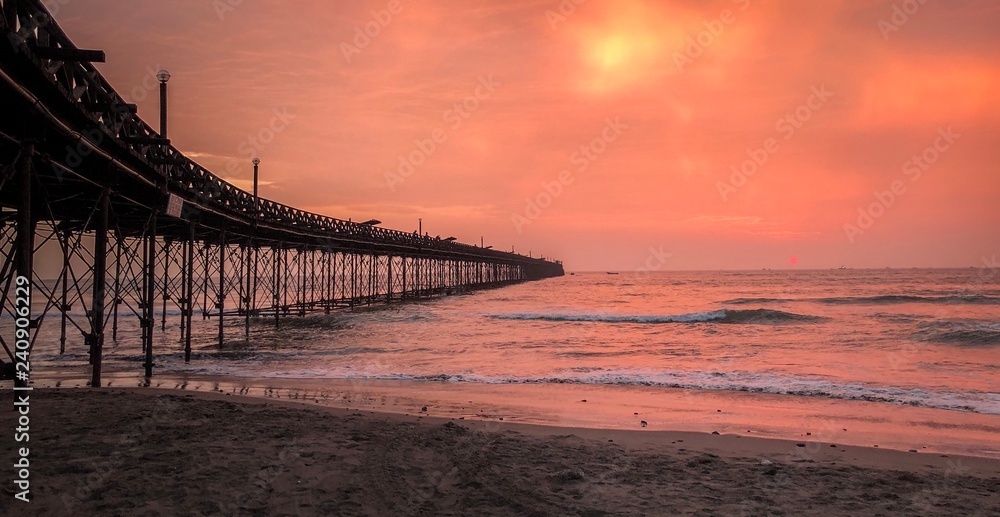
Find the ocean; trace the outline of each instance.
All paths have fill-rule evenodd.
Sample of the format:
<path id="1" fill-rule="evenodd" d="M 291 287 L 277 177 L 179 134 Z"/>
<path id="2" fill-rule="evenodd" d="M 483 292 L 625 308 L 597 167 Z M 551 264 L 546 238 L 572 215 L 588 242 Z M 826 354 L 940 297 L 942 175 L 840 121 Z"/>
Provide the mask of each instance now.
<path id="1" fill-rule="evenodd" d="M 445 414 L 546 424 L 630 428 L 651 413 L 661 416 L 661 427 L 729 431 L 754 426 L 759 434 L 787 437 L 802 425 L 789 415 L 811 415 L 814 423 L 856 419 L 871 436 L 899 435 L 897 427 L 928 424 L 924 447 L 944 448 L 949 424 L 989 435 L 1000 428 L 1000 272 L 987 268 L 949 269 L 822 270 L 581 273 L 503 288 L 416 302 L 283 319 L 278 329 L 270 318 L 253 322 L 249 341 L 243 339 L 242 319 L 230 318 L 227 345 L 217 346 L 217 321 L 195 317 L 195 351 L 189 364 L 184 363 L 177 315 L 168 313 L 166 331 L 160 331 L 158 307 L 155 379 L 215 379 L 210 389 L 240 386 L 240 391 L 284 389 L 304 398 L 409 412 L 429 400 Z M 77 333 L 63 356 L 58 355 L 58 318 L 46 321 L 32 357 L 33 371 L 44 379 L 85 378 L 87 356 Z M 119 332 L 119 342 L 106 345 L 105 370 L 132 383 L 142 373 L 138 333 L 132 316 Z M 981 439 L 974 453 L 1000 454 Z M 719 416 L 703 419 L 710 405 Z"/>

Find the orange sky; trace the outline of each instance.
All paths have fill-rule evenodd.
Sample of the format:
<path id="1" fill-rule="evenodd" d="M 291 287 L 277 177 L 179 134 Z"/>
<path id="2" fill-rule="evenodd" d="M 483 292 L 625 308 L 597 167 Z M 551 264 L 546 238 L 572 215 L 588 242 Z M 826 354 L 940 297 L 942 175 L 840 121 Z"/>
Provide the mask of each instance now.
<path id="1" fill-rule="evenodd" d="M 617 2 L 594 0 L 480 2 L 408 0 L 359 2 L 231 0 L 78 0 L 49 2 L 59 22 L 79 47 L 105 49 L 109 62 L 98 66 L 120 93 L 138 103 L 142 117 L 157 127 L 156 93 L 141 86 L 160 66 L 171 71 L 169 137 L 184 153 L 241 187 L 249 187 L 252 154 L 262 158 L 262 196 L 333 217 L 382 220 L 386 226 L 412 232 L 422 216 L 425 232 L 459 239 L 563 259 L 569 270 L 862 267 L 979 265 L 1000 252 L 1000 67 L 1000 5 L 991 0 L 954 2 L 876 1 L 770 2 L 755 0 Z M 732 177 L 734 166 L 754 174 Z M 859 207 L 875 218 L 859 220 Z M 358 37 L 367 28 L 375 37 Z"/>

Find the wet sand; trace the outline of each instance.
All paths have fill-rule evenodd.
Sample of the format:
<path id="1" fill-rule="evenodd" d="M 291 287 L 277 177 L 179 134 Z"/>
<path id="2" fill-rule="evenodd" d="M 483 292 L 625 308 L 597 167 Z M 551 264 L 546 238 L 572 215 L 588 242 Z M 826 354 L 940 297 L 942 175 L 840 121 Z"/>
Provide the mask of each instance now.
<path id="1" fill-rule="evenodd" d="M 823 513 L 827 515 L 853 515 L 862 512 L 915 515 L 994 515 L 1000 512 L 1000 460 L 850 446 L 812 440 L 795 442 L 729 434 L 536 426 L 501 421 L 452 418 L 394 414 L 333 408 L 318 403 L 249 397 L 217 392 L 126 388 L 35 390 L 32 395 L 32 506 L 13 500 L 13 486 L 6 482 L 0 502 L 0 513 L 62 514 L 397 515 L 647 515 L 653 514 L 748 515 Z M 1 428 L 13 429 L 13 412 L 0 412 Z M 13 441 L 4 439 L 3 458 L 13 458 Z"/>
<path id="2" fill-rule="evenodd" d="M 691 390 L 655 387 L 575 384 L 493 384 L 439 381 L 351 379 L 253 378 L 229 376 L 162 374 L 153 378 L 149 386 L 200 392 L 222 392 L 270 399 L 304 401 L 325 406 L 412 415 L 425 405 L 429 416 L 534 424 L 559 427 L 656 431 L 668 430 L 726 434 L 884 448 L 906 451 L 987 457 L 1000 460 L 1000 416 L 987 414 L 850 400 L 714 390 Z M 35 378 L 36 387 L 85 387 L 89 379 L 63 371 L 46 373 Z M 105 374 L 106 387 L 134 387 L 146 385 L 146 381 L 135 372 Z"/>

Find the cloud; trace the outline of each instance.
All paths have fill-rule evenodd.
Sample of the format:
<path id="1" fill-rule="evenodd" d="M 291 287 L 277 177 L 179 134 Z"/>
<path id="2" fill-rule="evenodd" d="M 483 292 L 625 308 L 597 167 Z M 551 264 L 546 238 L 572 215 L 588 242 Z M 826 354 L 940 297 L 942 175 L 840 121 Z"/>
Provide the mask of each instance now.
<path id="1" fill-rule="evenodd" d="M 246 187 L 252 169 L 239 144 L 265 127 L 275 108 L 288 107 L 297 117 L 262 149 L 262 196 L 341 218 L 375 217 L 406 230 L 421 216 L 438 231 L 469 239 L 492 235 L 499 246 L 561 251 L 568 262 L 590 263 L 600 269 L 631 267 L 633 252 L 674 240 L 686 243 L 670 267 L 695 267 L 709 261 L 697 253 L 721 255 L 717 267 L 740 267 L 754 241 L 760 248 L 753 261 L 765 260 L 776 241 L 811 243 L 817 256 L 858 265 L 910 264 L 918 254 L 923 264 L 965 264 L 997 244 L 991 221 L 1000 220 L 995 197 L 1000 187 L 992 166 L 1000 157 L 994 137 L 1000 129 L 996 59 L 1000 6 L 991 1 L 927 2 L 885 42 L 876 24 L 891 15 L 892 3 L 879 1 L 783 2 L 688 1 L 585 2 L 554 29 L 545 14 L 559 2 L 535 1 L 407 2 L 349 62 L 342 50 L 387 2 L 296 2 L 294 9 L 277 2 L 244 2 L 220 21 L 207 1 L 65 3 L 57 18 L 80 47 L 106 49 L 110 62 L 99 66 L 119 92 L 136 87 L 149 65 L 170 69 L 171 139 L 206 167 Z M 857 206 L 900 174 L 901 164 L 925 147 L 939 124 L 969 128 L 967 136 L 879 222 L 878 239 L 850 246 L 839 229 Z M 572 170 L 575 182 L 521 234 L 514 231 L 508 217 L 563 170 Z M 715 186 L 769 137 L 781 146 L 728 203 L 721 200 Z M 384 176 L 438 128 L 448 135 L 399 188 L 388 190 Z M 786 141 L 775 123 L 805 103 L 814 85 L 825 85 L 836 94 Z M 582 171 L 570 160 L 598 135 L 607 117 L 620 117 L 630 128 Z M 502 84 L 455 128 L 446 117 L 473 94 L 483 75 L 491 75 Z M 140 114 L 155 126 L 158 108 L 155 93 L 139 102 Z M 617 245 L 595 244 L 596 233 Z M 701 37 L 696 56 L 684 54 Z M 724 9 L 733 11 L 730 22 L 720 22 Z M 678 52 L 691 60 L 679 69 Z"/>

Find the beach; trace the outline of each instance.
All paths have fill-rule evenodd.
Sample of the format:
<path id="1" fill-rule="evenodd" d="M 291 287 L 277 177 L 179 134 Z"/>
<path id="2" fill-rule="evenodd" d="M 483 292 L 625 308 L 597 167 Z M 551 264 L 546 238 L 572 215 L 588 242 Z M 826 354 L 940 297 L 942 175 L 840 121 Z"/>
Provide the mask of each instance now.
<path id="1" fill-rule="evenodd" d="M 56 325 L 43 328 L 32 356 L 32 511 L 39 514 L 264 515 L 853 515 L 994 515 L 1000 513 L 1000 399 L 995 362 L 1000 288 L 963 269 L 922 271 L 662 273 L 647 276 L 584 274 L 434 300 L 283 319 L 277 328 L 270 320 L 253 320 L 247 339 L 231 320 L 225 344 L 218 344 L 214 321 L 195 326 L 192 361 L 186 362 L 169 312 L 165 330 L 155 331 L 153 378 L 143 378 L 134 322 L 123 317 L 118 339 L 106 347 L 102 389 L 91 389 L 86 349 L 71 344 L 60 354 Z M 6 496 L 1 512 L 20 502 Z M 13 425 L 13 413 L 6 413 L 1 425 Z"/>
<path id="2" fill-rule="evenodd" d="M 672 516 L 841 515 L 1000 515 L 1000 218 L 998 161 L 1000 2 L 752 2 L 745 0 L 686 2 L 402 2 L 398 0 L 197 3 L 0 0 L 0 391 L 9 392 L 0 420 L 0 463 L 6 464 L 0 515 Z"/>
<path id="3" fill-rule="evenodd" d="M 749 437 L 732 434 L 573 428 L 426 416 L 421 407 L 409 415 L 330 407 L 311 401 L 278 400 L 227 393 L 144 388 L 76 389 L 36 389 L 32 394 L 32 514 L 259 515 L 669 515 L 793 515 L 820 511 L 825 515 L 851 515 L 860 512 L 924 515 L 992 515 L 1000 511 L 1000 461 L 995 459 Z M 6 514 L 27 508 L 11 497 L 0 498 L 0 511 Z M 13 413 L 2 412 L 3 427 L 13 428 Z M 4 457 L 13 457 L 12 442 L 4 440 Z"/>

